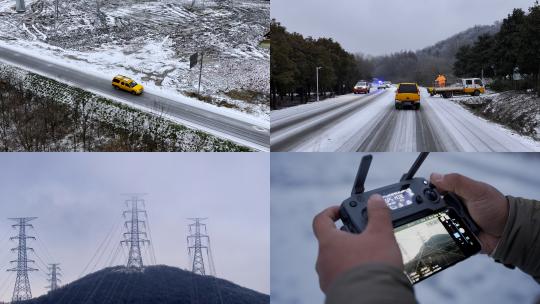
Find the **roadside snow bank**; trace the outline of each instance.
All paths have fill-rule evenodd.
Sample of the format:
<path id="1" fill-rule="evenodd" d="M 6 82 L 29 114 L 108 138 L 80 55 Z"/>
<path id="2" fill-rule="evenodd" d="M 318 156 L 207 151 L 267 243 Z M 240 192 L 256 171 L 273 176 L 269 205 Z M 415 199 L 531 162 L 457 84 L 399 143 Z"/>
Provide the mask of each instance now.
<path id="1" fill-rule="evenodd" d="M 534 95 L 530 94 L 519 93 L 514 91 L 491 94 L 479 97 L 457 98 L 451 100 L 469 109 L 472 112 L 487 119 L 507 126 L 522 135 L 530 136 L 538 140 L 540 139 L 540 99 Z"/>

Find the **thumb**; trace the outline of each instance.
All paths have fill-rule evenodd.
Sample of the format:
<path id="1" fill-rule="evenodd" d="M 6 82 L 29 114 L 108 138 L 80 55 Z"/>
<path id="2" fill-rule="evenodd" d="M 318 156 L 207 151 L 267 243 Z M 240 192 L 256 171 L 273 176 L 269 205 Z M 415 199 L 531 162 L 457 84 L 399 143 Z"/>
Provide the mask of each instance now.
<path id="1" fill-rule="evenodd" d="M 463 198 L 466 201 L 471 201 L 476 199 L 486 193 L 486 184 L 474 180 L 462 175 L 455 173 L 443 175 L 437 173 L 433 173 L 430 178 L 431 183 L 436 186 L 439 191 L 446 192 L 452 192 Z"/>
<path id="2" fill-rule="evenodd" d="M 393 233 L 393 228 L 390 211 L 384 200 L 380 194 L 374 194 L 369 198 L 367 206 L 368 220 L 366 231 L 376 232 L 375 233 L 385 232 Z"/>

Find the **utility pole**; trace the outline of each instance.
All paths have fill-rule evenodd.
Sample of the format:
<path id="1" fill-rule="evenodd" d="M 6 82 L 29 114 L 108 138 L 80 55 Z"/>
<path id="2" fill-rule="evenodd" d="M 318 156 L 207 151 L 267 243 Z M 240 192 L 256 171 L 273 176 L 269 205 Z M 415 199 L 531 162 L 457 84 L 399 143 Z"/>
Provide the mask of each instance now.
<path id="1" fill-rule="evenodd" d="M 204 52 L 201 52 L 200 67 L 199 81 L 198 86 L 198 94 L 200 97 L 200 90 L 201 84 L 202 72 L 203 60 Z"/>
<path id="2" fill-rule="evenodd" d="M 215 269 L 211 253 L 210 244 L 210 240 L 206 230 L 206 224 L 201 222 L 208 218 L 189 218 L 187 219 L 193 221 L 193 223 L 188 225 L 189 230 L 189 234 L 187 237 L 188 249 L 188 253 L 190 257 L 192 265 L 192 272 L 198 274 L 203 275 L 207 275 L 207 269 L 205 269 L 205 264 L 203 256 L 203 248 L 206 252 L 207 259 L 207 264 L 209 267 L 209 275 L 215 275 Z"/>
<path id="3" fill-rule="evenodd" d="M 25 217 L 23 218 L 8 218 L 17 222 L 17 224 L 12 225 L 13 229 L 18 227 L 19 231 L 18 236 L 9 238 L 12 240 L 17 239 L 18 241 L 18 247 L 10 249 L 13 251 L 17 251 L 17 260 L 9 261 L 12 263 L 18 263 L 16 267 L 6 270 L 18 273 L 17 275 L 12 297 L 12 303 L 18 303 L 32 298 L 30 282 L 28 276 L 28 271 L 36 271 L 38 270 L 28 266 L 29 263 L 33 263 L 35 261 L 28 259 L 27 251 L 33 251 L 33 248 L 27 247 L 27 239 L 35 239 L 35 237 L 25 235 L 27 227 L 33 228 L 33 226 L 27 223 L 37 218 L 38 217 Z"/>
<path id="4" fill-rule="evenodd" d="M 482 67 L 481 72 L 481 79 L 483 85 L 485 83 L 484 78 L 484 70 Z"/>
<path id="5" fill-rule="evenodd" d="M 319 101 L 319 70 L 323 68 L 321 67 L 316 67 L 316 84 L 317 102 Z"/>
<path id="6" fill-rule="evenodd" d="M 126 217 L 126 214 L 129 214 L 129 220 L 125 221 L 125 226 L 128 231 L 124 235 L 125 240 L 120 242 L 129 245 L 129 254 L 128 256 L 127 267 L 131 269 L 142 270 L 143 266 L 143 262 L 140 246 L 150 242 L 147 238 L 147 235 L 145 231 L 146 227 L 145 221 L 139 219 L 139 214 L 142 213 L 146 216 L 146 211 L 140 207 L 144 208 L 144 200 L 140 199 L 137 194 L 133 194 L 131 199 L 126 200 L 126 204 L 130 209 L 123 212 L 123 216 Z"/>
<path id="7" fill-rule="evenodd" d="M 61 276 L 60 270 L 59 263 L 51 263 L 53 264 L 49 264 L 48 270 L 49 268 L 50 273 L 48 274 L 50 278 L 48 280 L 50 283 L 50 285 L 46 287 L 52 291 L 56 290 L 59 286 L 60 281 L 62 281 L 57 277 Z"/>
<path id="8" fill-rule="evenodd" d="M 16 12 L 18 13 L 22 13 L 26 11 L 25 4 L 24 0 L 16 0 Z"/>
<path id="9" fill-rule="evenodd" d="M 59 11 L 59 0 L 55 0 L 55 31 L 59 30 L 58 29 L 58 25 Z"/>

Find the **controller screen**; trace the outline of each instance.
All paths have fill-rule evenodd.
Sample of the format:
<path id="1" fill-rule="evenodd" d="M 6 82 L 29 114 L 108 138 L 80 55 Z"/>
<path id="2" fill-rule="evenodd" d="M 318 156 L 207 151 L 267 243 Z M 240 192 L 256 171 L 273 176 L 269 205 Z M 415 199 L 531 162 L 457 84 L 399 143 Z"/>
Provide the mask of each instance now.
<path id="1" fill-rule="evenodd" d="M 391 193 L 383 196 L 383 198 L 385 201 L 388 207 L 392 210 L 394 210 L 414 204 L 412 200 L 414 196 L 414 192 L 409 188 L 407 189 Z"/>
<path id="2" fill-rule="evenodd" d="M 438 272 L 468 257 L 465 253 L 468 246 L 473 246 L 474 240 L 471 232 L 462 225 L 460 219 L 452 215 L 447 210 L 420 219 L 396 228 L 394 232 L 401 251 L 405 267 L 405 273 L 409 279 L 413 284 Z"/>

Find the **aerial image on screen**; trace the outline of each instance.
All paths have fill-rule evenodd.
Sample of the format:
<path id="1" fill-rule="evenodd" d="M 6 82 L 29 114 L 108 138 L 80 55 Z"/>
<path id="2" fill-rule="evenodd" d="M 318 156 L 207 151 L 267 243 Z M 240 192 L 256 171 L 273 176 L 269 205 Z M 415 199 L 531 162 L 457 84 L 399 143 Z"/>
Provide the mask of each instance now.
<path id="1" fill-rule="evenodd" d="M 415 283 L 466 258 L 461 250 L 452 237 L 443 226 L 443 222 L 451 222 L 449 217 L 446 213 L 442 212 L 415 221 L 399 227 L 395 229 L 395 235 L 402 254 L 405 267 L 405 272 L 411 282 Z"/>

